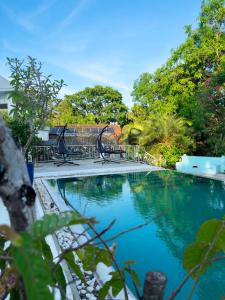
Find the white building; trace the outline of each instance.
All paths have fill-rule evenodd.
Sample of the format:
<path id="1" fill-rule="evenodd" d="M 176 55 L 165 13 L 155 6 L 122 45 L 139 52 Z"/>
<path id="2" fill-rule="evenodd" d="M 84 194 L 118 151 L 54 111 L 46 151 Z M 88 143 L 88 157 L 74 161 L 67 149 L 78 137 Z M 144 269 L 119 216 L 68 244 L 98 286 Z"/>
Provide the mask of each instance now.
<path id="1" fill-rule="evenodd" d="M 10 91 L 12 91 L 12 88 L 9 81 L 0 75 L 0 109 L 5 109 L 10 110 L 11 106 L 11 101 L 8 97 Z"/>

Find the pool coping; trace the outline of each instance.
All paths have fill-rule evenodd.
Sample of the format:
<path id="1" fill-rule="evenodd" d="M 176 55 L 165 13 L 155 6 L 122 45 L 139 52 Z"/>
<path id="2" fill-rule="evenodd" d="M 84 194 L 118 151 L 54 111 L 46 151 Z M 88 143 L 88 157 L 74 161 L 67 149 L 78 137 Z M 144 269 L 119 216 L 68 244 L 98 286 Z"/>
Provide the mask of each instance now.
<path id="1" fill-rule="evenodd" d="M 189 175 L 200 177 L 211 179 L 219 181 L 225 182 L 225 174 L 221 173 L 221 175 L 224 175 L 224 178 L 217 177 L 217 175 L 220 175 L 220 173 L 216 174 L 212 174 L 200 173 L 195 173 L 183 172 L 175 170 L 178 173 Z"/>
<path id="2" fill-rule="evenodd" d="M 130 173 L 135 172 L 133 173 L 140 172 L 147 172 L 165 170 L 165 169 L 161 167 L 157 167 L 144 164 L 138 164 L 137 162 L 137 165 L 131 166 L 126 166 L 124 165 L 116 168 L 112 166 L 105 167 L 99 168 L 94 168 L 92 167 L 88 169 L 82 169 L 84 170 L 74 168 L 73 170 L 62 170 L 56 169 L 55 172 L 50 172 L 46 171 L 41 174 L 34 174 L 34 179 L 41 178 L 47 179 L 62 178 L 79 176 L 80 177 L 102 175 L 113 174 Z"/>

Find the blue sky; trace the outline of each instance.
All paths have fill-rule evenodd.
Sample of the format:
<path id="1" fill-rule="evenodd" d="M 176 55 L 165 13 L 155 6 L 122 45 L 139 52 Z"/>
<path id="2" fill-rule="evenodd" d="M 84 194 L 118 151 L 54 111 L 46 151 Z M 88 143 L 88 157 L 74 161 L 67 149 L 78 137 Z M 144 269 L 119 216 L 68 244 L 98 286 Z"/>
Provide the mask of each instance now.
<path id="1" fill-rule="evenodd" d="M 134 81 L 143 72 L 152 72 L 166 61 L 170 54 L 171 49 L 176 47 L 185 39 L 184 26 L 188 24 L 195 24 L 200 11 L 201 0 L 74 0 L 0 0 L 0 74 L 9 77 L 9 72 L 6 62 L 6 57 L 17 57 L 22 58 L 28 55 L 35 57 L 44 63 L 44 69 L 47 74 L 52 74 L 55 79 L 64 79 L 67 85 L 62 92 L 68 94 L 82 89 L 87 86 L 92 86 L 97 84 L 108 85 L 117 89 L 123 94 L 125 103 L 130 106 L 132 102 L 130 94 Z"/>

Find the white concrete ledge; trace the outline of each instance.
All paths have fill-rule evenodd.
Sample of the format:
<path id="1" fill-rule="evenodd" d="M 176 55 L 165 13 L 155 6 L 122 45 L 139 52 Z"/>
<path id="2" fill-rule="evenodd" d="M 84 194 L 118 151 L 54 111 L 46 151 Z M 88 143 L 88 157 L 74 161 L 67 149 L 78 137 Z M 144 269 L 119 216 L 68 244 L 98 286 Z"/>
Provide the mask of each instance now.
<path id="1" fill-rule="evenodd" d="M 35 166 L 34 178 L 61 178 L 77 176 L 90 176 L 110 174 L 126 173 L 139 172 L 148 172 L 160 170 L 164 169 L 160 167 L 151 166 L 146 164 L 135 162 L 122 162 L 119 164 L 115 163 L 105 164 L 104 165 L 100 164 L 94 164 L 92 160 L 85 160 L 75 162 L 80 164 L 79 166 L 67 165 L 58 167 L 52 163 L 44 163 L 36 167 Z"/>

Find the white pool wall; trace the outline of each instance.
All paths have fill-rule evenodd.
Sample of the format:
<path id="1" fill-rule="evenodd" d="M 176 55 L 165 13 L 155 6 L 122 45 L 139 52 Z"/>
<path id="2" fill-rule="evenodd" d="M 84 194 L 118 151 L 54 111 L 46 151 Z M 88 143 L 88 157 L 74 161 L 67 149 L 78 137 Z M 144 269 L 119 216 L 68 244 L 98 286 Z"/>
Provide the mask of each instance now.
<path id="1" fill-rule="evenodd" d="M 176 170 L 180 172 L 195 174 L 203 174 L 214 175 L 220 173 L 225 173 L 225 156 L 217 157 L 197 156 L 192 156 L 184 155 L 181 157 L 181 161 L 176 163 Z"/>

